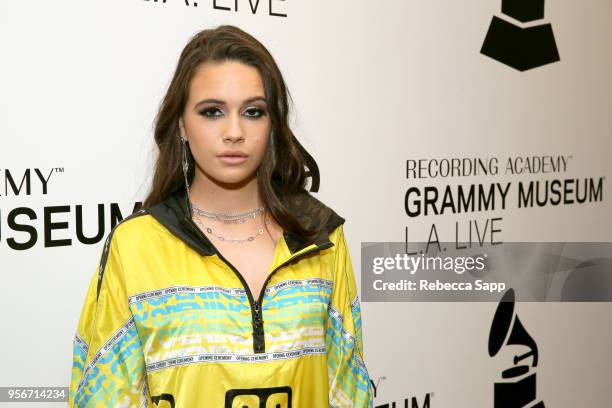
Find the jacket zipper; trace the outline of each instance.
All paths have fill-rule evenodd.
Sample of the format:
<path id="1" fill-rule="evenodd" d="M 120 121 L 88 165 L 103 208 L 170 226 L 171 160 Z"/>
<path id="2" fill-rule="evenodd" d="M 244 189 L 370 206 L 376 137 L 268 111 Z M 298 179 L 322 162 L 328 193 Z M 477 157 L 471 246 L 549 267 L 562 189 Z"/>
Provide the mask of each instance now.
<path id="1" fill-rule="evenodd" d="M 267 285 L 273 274 L 281 268 L 308 254 L 326 249 L 334 245 L 330 242 L 324 245 L 316 247 L 301 253 L 290 258 L 272 270 L 268 275 L 263 285 L 258 298 L 254 305 L 255 316 L 257 319 L 254 323 L 254 328 L 257 321 L 259 332 L 258 331 L 259 341 L 255 342 L 254 339 L 254 353 L 265 353 L 265 340 L 263 326 L 262 305 L 263 299 Z M 257 343 L 257 347 L 255 347 L 255 343 Z M 247 285 L 247 290 L 249 290 Z"/>
<path id="2" fill-rule="evenodd" d="M 225 262 L 240 280 L 246 292 L 249 302 L 251 310 L 253 333 L 253 343 L 254 353 L 265 353 L 265 336 L 264 336 L 262 312 L 261 308 L 266 287 L 271 277 L 276 271 L 285 266 L 308 254 L 329 248 L 334 245 L 331 241 L 301 253 L 290 258 L 272 270 L 264 282 L 257 300 L 255 300 L 249 286 L 244 278 L 241 274 L 217 249 L 211 242 L 215 252 L 223 262 Z M 202 239 L 205 235 L 189 217 L 185 217 L 188 226 L 196 231 Z"/>

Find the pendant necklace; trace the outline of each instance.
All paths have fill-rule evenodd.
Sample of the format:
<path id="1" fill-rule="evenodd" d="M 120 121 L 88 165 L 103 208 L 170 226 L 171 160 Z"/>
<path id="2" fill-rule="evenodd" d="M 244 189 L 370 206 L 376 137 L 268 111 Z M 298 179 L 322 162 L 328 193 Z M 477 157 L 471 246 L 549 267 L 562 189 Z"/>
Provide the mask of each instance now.
<path id="1" fill-rule="evenodd" d="M 239 243 L 249 242 L 253 240 L 264 233 L 264 229 L 260 227 L 256 234 L 249 236 L 245 238 L 227 238 L 218 234 L 213 231 L 211 227 L 205 226 L 199 218 L 194 214 L 194 221 L 200 225 L 206 232 L 216 237 L 218 240 L 226 242 Z M 264 218 L 264 224 L 267 225 L 267 222 Z"/>

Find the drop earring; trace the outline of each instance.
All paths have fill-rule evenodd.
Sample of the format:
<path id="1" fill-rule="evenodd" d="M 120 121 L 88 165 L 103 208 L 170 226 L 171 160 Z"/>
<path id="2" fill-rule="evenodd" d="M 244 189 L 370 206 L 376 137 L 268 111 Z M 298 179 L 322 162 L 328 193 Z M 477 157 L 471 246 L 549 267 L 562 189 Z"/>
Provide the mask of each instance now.
<path id="1" fill-rule="evenodd" d="M 181 133 L 180 137 L 182 146 L 182 168 L 184 176 L 185 182 L 185 186 L 187 194 L 189 211 L 190 217 L 193 217 L 192 208 L 189 190 L 188 173 L 189 169 L 189 165 L 187 157 L 187 148 L 185 139 Z M 182 129 L 182 123 L 181 126 Z"/>

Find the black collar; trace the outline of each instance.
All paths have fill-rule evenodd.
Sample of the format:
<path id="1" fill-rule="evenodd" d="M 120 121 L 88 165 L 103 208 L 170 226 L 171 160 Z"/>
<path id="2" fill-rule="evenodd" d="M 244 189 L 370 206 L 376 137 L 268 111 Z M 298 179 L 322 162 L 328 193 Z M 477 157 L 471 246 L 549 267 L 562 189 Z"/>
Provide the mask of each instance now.
<path id="1" fill-rule="evenodd" d="M 162 201 L 149 207 L 146 211 L 176 236 L 182 240 L 189 246 L 203 256 L 213 255 L 217 252 L 209 239 L 201 232 L 191 219 L 189 204 L 185 188 L 180 188 Z M 329 239 L 329 234 L 338 226 L 344 223 L 344 219 L 309 193 L 305 191 L 295 196 L 290 200 L 284 202 L 296 216 L 302 225 L 309 226 L 319 225 L 325 221 L 325 225 L 313 241 L 305 240 L 284 230 L 283 235 L 291 254 L 295 253 L 313 244 L 322 249 L 334 246 Z"/>

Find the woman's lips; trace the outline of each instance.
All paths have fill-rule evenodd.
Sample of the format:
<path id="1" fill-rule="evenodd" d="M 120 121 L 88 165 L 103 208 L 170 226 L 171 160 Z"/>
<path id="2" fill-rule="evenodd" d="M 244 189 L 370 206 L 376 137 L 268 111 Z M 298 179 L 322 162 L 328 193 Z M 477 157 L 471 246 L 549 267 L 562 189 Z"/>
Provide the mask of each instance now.
<path id="1" fill-rule="evenodd" d="M 219 155 L 221 156 L 217 156 L 221 162 L 228 164 L 233 165 L 244 163 L 248 158 L 248 156 L 238 155 Z"/>

